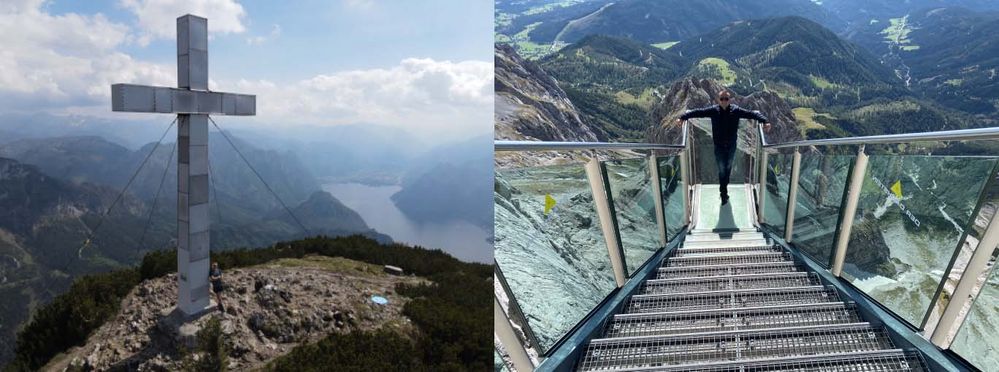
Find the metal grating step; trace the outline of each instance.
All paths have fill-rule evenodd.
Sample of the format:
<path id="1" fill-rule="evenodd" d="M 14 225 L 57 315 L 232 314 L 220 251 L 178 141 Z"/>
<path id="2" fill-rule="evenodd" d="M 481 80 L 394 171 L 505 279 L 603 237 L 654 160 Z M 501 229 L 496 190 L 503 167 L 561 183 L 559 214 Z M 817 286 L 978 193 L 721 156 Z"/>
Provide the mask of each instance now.
<path id="1" fill-rule="evenodd" d="M 684 247 L 698 248 L 705 247 L 731 247 L 754 246 L 765 246 L 769 243 L 764 239 L 740 239 L 738 240 L 728 240 L 706 241 L 685 241 L 683 244 Z"/>
<path id="2" fill-rule="evenodd" d="M 759 263 L 773 263 L 790 261 L 790 257 L 782 252 L 768 252 L 766 253 L 755 253 L 733 254 L 725 256 L 713 256 L 669 257 L 666 261 L 664 266 L 671 267 L 706 266 L 711 265 L 742 264 Z"/>
<path id="3" fill-rule="evenodd" d="M 729 275 L 756 274 L 771 273 L 794 272 L 799 271 L 794 262 L 786 261 L 786 262 L 746 264 L 733 264 L 678 267 L 663 267 L 658 269 L 657 279 L 680 278 L 709 277 Z"/>
<path id="4" fill-rule="evenodd" d="M 626 313 L 644 313 L 687 310 L 729 309 L 762 306 L 785 305 L 824 302 L 836 302 L 841 300 L 832 288 L 820 286 L 808 286 L 806 287 L 753 289 L 749 290 L 733 290 L 676 294 L 636 295 L 631 297 L 624 308 Z"/>
<path id="5" fill-rule="evenodd" d="M 721 254 L 744 253 L 766 253 L 781 252 L 781 249 L 775 246 L 751 246 L 729 247 L 712 247 L 682 248 L 677 249 L 674 254 L 674 257 L 707 254 Z"/>
<path id="6" fill-rule="evenodd" d="M 735 240 L 758 239 L 765 239 L 765 236 L 759 232 L 737 232 L 733 233 L 713 233 L 691 234 L 684 237 L 684 242 L 714 241 L 725 240 Z"/>
<path id="7" fill-rule="evenodd" d="M 692 365 L 724 361 L 763 361 L 774 358 L 817 356 L 828 354 L 892 349 L 894 346 L 883 330 L 871 327 L 867 322 L 845 325 L 829 325 L 762 330 L 723 332 L 686 336 L 640 337 L 597 339 L 590 342 L 580 365 L 580 370 L 595 370 Z"/>
<path id="8" fill-rule="evenodd" d="M 821 372 L 833 371 L 838 372 L 900 372 L 904 371 L 925 372 L 930 370 L 925 364 L 922 355 L 914 351 L 906 351 L 898 349 L 861 352 L 837 353 L 818 356 L 783 358 L 770 360 L 750 362 L 743 361 L 733 362 L 709 363 L 692 366 L 637 368 L 630 368 L 629 370 L 681 371 L 692 372 Z"/>
<path id="9" fill-rule="evenodd" d="M 861 321 L 853 303 L 833 302 L 831 303 L 812 303 L 796 305 L 785 305 L 739 309 L 728 309 L 705 311 L 671 312 L 644 314 L 617 314 L 608 324 L 603 335 L 607 338 L 620 337 L 684 334 L 723 331 L 774 328 L 778 327 L 857 323 Z"/>
<path id="10" fill-rule="evenodd" d="M 729 290 L 807 286 L 813 286 L 821 284 L 815 273 L 797 272 L 789 273 L 776 273 L 722 276 L 717 277 L 683 278 L 648 280 L 641 287 L 639 294 L 659 294 Z"/>
<path id="11" fill-rule="evenodd" d="M 754 228 L 729 228 L 725 229 L 711 228 L 699 228 L 695 227 L 694 229 L 690 231 L 690 235 L 717 234 L 717 233 L 724 234 L 747 233 L 758 233 L 760 229 Z"/>

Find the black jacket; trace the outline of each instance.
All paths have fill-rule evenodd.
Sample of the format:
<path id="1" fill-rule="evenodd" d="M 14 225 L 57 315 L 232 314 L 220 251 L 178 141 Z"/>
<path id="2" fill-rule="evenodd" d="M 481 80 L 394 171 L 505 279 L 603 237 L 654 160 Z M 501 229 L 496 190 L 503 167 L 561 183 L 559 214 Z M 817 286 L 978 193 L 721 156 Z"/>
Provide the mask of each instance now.
<path id="1" fill-rule="evenodd" d="M 699 109 L 689 110 L 682 115 L 679 119 L 686 120 L 693 118 L 711 118 L 714 145 L 718 147 L 730 147 L 735 146 L 737 138 L 737 133 L 740 119 L 753 119 L 763 122 L 768 122 L 768 119 L 760 113 L 744 109 L 734 104 L 730 104 L 728 109 L 722 109 L 719 104 Z"/>

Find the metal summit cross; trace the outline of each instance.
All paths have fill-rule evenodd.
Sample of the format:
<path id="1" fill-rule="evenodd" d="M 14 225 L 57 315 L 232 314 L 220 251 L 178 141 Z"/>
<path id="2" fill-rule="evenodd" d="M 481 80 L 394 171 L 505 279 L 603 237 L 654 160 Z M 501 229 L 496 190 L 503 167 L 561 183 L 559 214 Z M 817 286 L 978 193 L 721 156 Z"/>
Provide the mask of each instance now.
<path id="1" fill-rule="evenodd" d="M 177 249 L 179 294 L 177 308 L 187 316 L 199 314 L 210 306 L 208 281 L 210 244 L 209 227 L 208 114 L 240 115 L 255 115 L 255 96 L 208 91 L 207 18 L 190 15 L 185 15 L 177 19 L 177 50 L 178 88 L 159 87 L 128 84 L 112 84 L 112 111 L 121 112 L 177 113 L 178 133 L 177 143 L 178 149 L 178 245 Z"/>

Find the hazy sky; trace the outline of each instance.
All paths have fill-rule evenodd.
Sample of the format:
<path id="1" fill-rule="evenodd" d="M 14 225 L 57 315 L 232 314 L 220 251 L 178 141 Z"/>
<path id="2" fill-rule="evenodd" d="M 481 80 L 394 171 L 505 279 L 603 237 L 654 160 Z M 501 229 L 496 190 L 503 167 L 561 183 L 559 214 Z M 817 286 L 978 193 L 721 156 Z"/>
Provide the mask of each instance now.
<path id="1" fill-rule="evenodd" d="M 176 86 L 176 17 L 189 13 L 209 18 L 210 89 L 258 95 L 258 116 L 248 121 L 273 125 L 370 123 L 407 128 L 411 131 L 452 137 L 492 133 L 492 80 L 493 6 L 491 0 L 400 0 L 392 1 L 358 0 L 325 1 L 227 0 L 2 0 L 0 10 L 0 113 L 21 112 L 67 113 L 120 118 L 122 114 L 110 112 L 110 84 L 119 82 Z"/>

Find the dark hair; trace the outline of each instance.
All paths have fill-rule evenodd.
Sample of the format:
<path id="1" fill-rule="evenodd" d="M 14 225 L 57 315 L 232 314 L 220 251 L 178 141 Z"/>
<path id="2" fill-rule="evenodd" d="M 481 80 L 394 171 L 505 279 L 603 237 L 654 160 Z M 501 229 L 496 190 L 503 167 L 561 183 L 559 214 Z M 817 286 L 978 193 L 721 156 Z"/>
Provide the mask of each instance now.
<path id="1" fill-rule="evenodd" d="M 732 95 L 731 91 L 727 89 L 722 89 L 722 90 L 718 92 L 717 97 L 721 97 L 723 95 L 727 95 L 731 97 Z"/>

